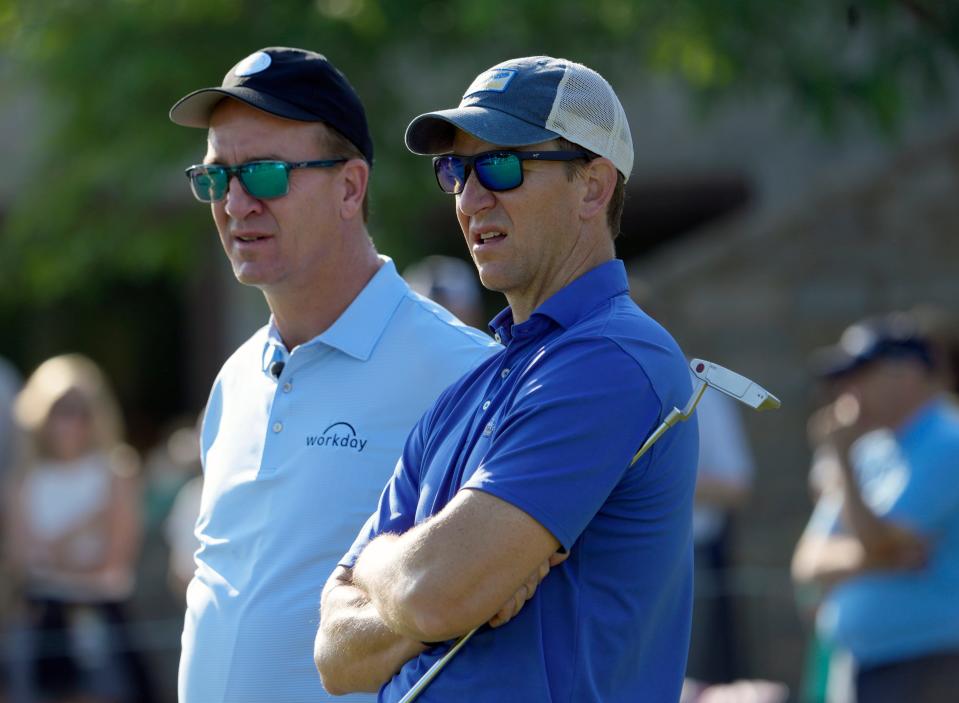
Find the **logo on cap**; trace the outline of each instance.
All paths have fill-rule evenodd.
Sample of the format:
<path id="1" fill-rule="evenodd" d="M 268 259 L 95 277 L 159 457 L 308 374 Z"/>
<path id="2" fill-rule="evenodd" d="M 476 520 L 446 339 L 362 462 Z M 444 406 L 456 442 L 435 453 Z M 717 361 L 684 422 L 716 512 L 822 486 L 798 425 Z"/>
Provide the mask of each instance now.
<path id="1" fill-rule="evenodd" d="M 234 75 L 240 77 L 246 77 L 261 72 L 270 66 L 272 61 L 270 55 L 262 51 L 258 51 L 241 60 L 234 68 Z"/>
<path id="2" fill-rule="evenodd" d="M 469 87 L 463 97 L 467 97 L 479 92 L 505 92 L 509 84 L 518 72 L 517 69 L 491 69 L 478 76 Z"/>

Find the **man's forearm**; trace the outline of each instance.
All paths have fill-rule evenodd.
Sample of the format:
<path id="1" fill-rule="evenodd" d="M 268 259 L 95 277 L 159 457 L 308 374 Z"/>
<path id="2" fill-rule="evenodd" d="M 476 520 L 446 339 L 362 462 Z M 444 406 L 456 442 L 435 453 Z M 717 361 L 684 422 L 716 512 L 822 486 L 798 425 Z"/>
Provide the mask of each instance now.
<path id="1" fill-rule="evenodd" d="M 865 553 L 859 538 L 843 535 L 835 536 L 804 536 L 798 544 L 792 563 L 792 575 L 797 585 L 815 585 L 824 592 L 836 585 L 862 573 L 866 568 Z"/>
<path id="2" fill-rule="evenodd" d="M 321 621 L 314 645 L 314 660 L 326 690 L 335 695 L 359 691 L 376 691 L 398 671 L 404 663 L 427 648 L 419 642 L 399 635 L 388 627 L 363 590 L 342 580 L 325 589 L 321 609 Z"/>
<path id="3" fill-rule="evenodd" d="M 521 607 L 526 582 L 538 584 L 545 574 L 539 575 L 542 564 L 552 559 L 560 544 L 550 532 L 526 513 L 501 499 L 481 491 L 465 489 L 460 491 L 440 512 L 400 535 L 383 534 L 371 541 L 362 552 L 354 567 L 354 584 L 367 594 L 388 628 L 413 640 L 432 642 L 458 637 L 487 622 L 504 610 L 503 622 L 516 607 L 506 607 L 510 600 Z"/>
<path id="4" fill-rule="evenodd" d="M 419 608 L 413 603 L 415 587 L 409 574 L 400 568 L 401 552 L 405 545 L 401 543 L 399 535 L 383 534 L 372 541 L 361 554 L 354 569 L 355 584 L 366 593 L 385 624 L 393 631 L 415 640 L 430 640 L 432 636 L 429 626 L 422 622 L 424 608 Z"/>

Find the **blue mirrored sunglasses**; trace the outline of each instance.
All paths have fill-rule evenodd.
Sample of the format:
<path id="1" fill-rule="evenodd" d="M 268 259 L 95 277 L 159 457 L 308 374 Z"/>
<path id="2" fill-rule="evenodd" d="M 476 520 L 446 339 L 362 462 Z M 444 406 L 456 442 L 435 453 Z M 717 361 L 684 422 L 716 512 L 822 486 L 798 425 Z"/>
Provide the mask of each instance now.
<path id="1" fill-rule="evenodd" d="M 471 172 L 474 171 L 481 185 L 488 190 L 496 192 L 507 191 L 519 187 L 523 182 L 523 173 L 522 162 L 528 160 L 557 161 L 570 161 L 580 159 L 587 159 L 592 156 L 586 151 L 524 151 L 494 150 L 467 156 L 449 154 L 434 157 L 433 162 L 436 179 L 440 189 L 449 194 L 460 194 L 463 190 Z"/>

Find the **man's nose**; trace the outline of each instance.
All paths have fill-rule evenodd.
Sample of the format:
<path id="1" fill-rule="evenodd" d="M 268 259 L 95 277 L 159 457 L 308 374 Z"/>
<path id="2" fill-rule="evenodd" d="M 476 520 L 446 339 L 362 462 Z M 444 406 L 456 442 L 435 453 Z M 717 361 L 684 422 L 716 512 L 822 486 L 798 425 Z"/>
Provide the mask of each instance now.
<path id="1" fill-rule="evenodd" d="M 462 191 L 457 197 L 457 207 L 464 215 L 472 216 L 486 208 L 492 207 L 495 202 L 495 197 L 491 191 L 481 184 L 473 169 L 467 178 Z"/>
<path id="2" fill-rule="evenodd" d="M 225 197 L 225 211 L 227 215 L 233 219 L 240 220 L 262 209 L 262 202 L 249 194 L 237 175 L 230 174 L 227 191 Z"/>

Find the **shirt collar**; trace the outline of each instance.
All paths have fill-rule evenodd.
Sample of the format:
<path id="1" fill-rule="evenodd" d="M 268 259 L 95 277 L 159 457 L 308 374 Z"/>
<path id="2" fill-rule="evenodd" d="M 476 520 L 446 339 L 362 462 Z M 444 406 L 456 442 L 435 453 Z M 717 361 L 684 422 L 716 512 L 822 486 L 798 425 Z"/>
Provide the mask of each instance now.
<path id="1" fill-rule="evenodd" d="M 388 257 L 380 255 L 382 265 L 338 319 L 322 333 L 300 346 L 304 348 L 324 344 L 362 361 L 368 360 L 394 312 L 408 292 L 408 287 L 396 270 L 394 262 Z M 263 371 L 267 372 L 274 361 L 283 360 L 289 355 L 271 316 L 263 352 Z"/>
<path id="2" fill-rule="evenodd" d="M 288 353 L 277 329 L 273 315 L 271 314 L 267 330 L 266 339 L 264 343 L 262 357 L 262 368 L 263 372 L 269 374 L 272 364 L 278 361 L 285 361 L 288 356 Z"/>
<path id="3" fill-rule="evenodd" d="M 531 315 L 529 320 L 514 326 L 511 307 L 504 308 L 490 323 L 489 327 L 498 337 L 497 341 L 507 344 L 514 335 L 514 330 L 519 331 L 527 327 L 533 328 L 541 326 L 544 318 L 548 318 L 564 328 L 568 328 L 585 317 L 601 302 L 629 292 L 625 266 L 622 260 L 614 259 L 603 263 L 580 276 L 554 294 L 540 305 Z"/>

